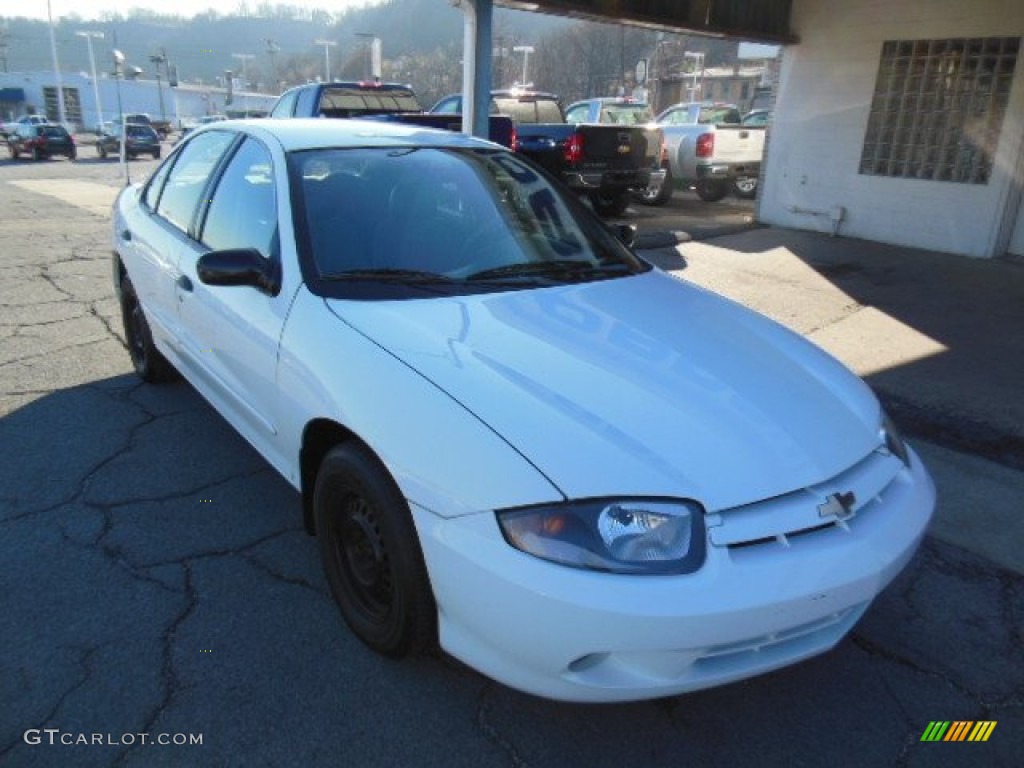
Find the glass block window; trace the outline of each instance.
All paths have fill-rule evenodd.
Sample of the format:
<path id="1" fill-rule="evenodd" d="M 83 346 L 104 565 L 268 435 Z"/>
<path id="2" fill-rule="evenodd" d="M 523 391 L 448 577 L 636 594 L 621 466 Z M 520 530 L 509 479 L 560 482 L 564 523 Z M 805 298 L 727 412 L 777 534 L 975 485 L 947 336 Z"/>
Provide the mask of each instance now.
<path id="1" fill-rule="evenodd" d="M 861 174 L 978 184 L 988 183 L 1008 102 L 1021 38 L 973 38 L 940 40 L 886 41 L 883 47 L 860 164 Z"/>

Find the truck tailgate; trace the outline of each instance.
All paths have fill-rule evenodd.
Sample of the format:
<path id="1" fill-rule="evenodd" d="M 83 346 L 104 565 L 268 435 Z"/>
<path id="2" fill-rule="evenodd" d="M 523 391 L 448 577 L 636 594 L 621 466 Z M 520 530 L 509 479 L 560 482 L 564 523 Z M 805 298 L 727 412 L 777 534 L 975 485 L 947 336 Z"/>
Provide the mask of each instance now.
<path id="1" fill-rule="evenodd" d="M 755 127 L 728 125 L 718 125 L 715 132 L 715 139 L 714 158 L 716 162 L 726 162 L 733 165 L 740 165 L 752 163 L 760 163 L 763 155 L 765 131 L 763 127 Z"/>
<path id="2" fill-rule="evenodd" d="M 582 136 L 584 152 L 583 170 L 616 170 L 655 169 L 659 167 L 662 138 L 661 129 L 639 127 L 590 124 L 576 125 L 576 132 Z"/>

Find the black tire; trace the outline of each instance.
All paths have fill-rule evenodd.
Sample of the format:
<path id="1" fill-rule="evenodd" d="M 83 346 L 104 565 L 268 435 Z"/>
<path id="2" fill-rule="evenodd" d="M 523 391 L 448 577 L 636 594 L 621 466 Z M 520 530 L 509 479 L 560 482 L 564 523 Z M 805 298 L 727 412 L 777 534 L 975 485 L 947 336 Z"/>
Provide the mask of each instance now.
<path id="1" fill-rule="evenodd" d="M 614 190 L 612 191 L 601 191 L 590 193 L 589 199 L 594 210 L 601 218 L 619 217 L 626 211 L 631 200 L 631 193 L 627 190 Z"/>
<path id="2" fill-rule="evenodd" d="M 695 191 L 700 199 L 706 202 L 716 202 L 722 200 L 728 192 L 729 188 L 725 182 L 717 180 L 705 179 L 698 181 L 695 187 Z"/>
<path id="3" fill-rule="evenodd" d="M 43 159 L 43 155 L 37 147 L 33 146 L 31 152 L 31 157 L 33 161 L 40 161 Z"/>
<path id="4" fill-rule="evenodd" d="M 161 156 L 161 149 L 157 149 L 152 152 L 152 156 L 154 160 L 159 159 Z"/>
<path id="5" fill-rule="evenodd" d="M 143 380 L 150 383 L 160 383 L 176 378 L 176 371 L 155 346 L 145 315 L 129 277 L 125 275 L 122 279 L 121 285 L 120 300 L 126 343 L 133 366 L 138 376 Z"/>
<path id="6" fill-rule="evenodd" d="M 665 180 L 658 187 L 649 186 L 642 191 L 634 193 L 634 198 L 643 205 L 652 206 L 662 206 L 668 203 L 672 196 L 674 189 L 674 181 L 669 168 L 665 168 Z"/>
<path id="7" fill-rule="evenodd" d="M 126 156 L 128 160 L 135 160 L 137 156 L 136 153 L 130 152 L 126 152 Z"/>
<path id="8" fill-rule="evenodd" d="M 13 143 L 14 142 L 9 142 L 8 145 L 9 152 L 13 160 L 18 160 L 20 155 L 18 150 Z"/>
<path id="9" fill-rule="evenodd" d="M 97 152 L 100 158 L 105 159 L 107 156 L 107 150 L 103 144 L 97 144 Z"/>
<path id="10" fill-rule="evenodd" d="M 437 610 L 415 528 L 408 505 L 391 477 L 373 454 L 358 443 L 344 443 L 330 450 L 321 463 L 315 484 L 313 506 L 316 530 L 327 581 L 347 625 L 364 644 L 381 655 L 396 658 L 432 650 L 437 644 Z"/>
<path id="11" fill-rule="evenodd" d="M 68 156 L 68 160 L 75 161 L 77 158 L 77 150 L 73 149 L 69 152 Z"/>
<path id="12" fill-rule="evenodd" d="M 734 182 L 734 193 L 738 198 L 745 199 L 754 199 L 757 194 L 759 179 L 755 176 L 739 177 Z"/>

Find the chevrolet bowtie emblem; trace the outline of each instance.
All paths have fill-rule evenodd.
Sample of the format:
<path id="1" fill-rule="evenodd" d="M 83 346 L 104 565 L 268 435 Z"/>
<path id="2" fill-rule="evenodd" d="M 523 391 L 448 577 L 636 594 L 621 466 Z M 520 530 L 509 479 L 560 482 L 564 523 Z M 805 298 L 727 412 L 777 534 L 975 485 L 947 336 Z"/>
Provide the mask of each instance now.
<path id="1" fill-rule="evenodd" d="M 819 516 L 823 518 L 830 517 L 835 517 L 841 520 L 852 516 L 856 498 L 854 492 L 850 492 L 833 494 L 827 497 L 825 503 L 818 506 Z"/>

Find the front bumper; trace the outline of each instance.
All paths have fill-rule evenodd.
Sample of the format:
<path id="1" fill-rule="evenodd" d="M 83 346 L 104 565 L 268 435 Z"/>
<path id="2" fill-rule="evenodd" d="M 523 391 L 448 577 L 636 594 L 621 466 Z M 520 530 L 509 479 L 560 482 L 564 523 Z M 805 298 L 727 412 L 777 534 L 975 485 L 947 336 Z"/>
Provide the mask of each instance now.
<path id="1" fill-rule="evenodd" d="M 477 670 L 512 687 L 544 697 L 570 701 L 626 701 L 667 696 L 723 684 L 767 672 L 829 650 L 851 629 L 878 593 L 904 568 L 918 547 L 934 509 L 935 486 L 914 454 L 911 467 L 901 469 L 882 495 L 866 504 L 849 524 L 761 546 L 719 546 L 709 541 L 707 562 L 699 572 L 682 576 L 623 576 L 566 568 L 517 551 L 504 542 L 492 512 L 446 520 L 414 504 L 412 508 L 439 610 L 441 647 Z"/>

